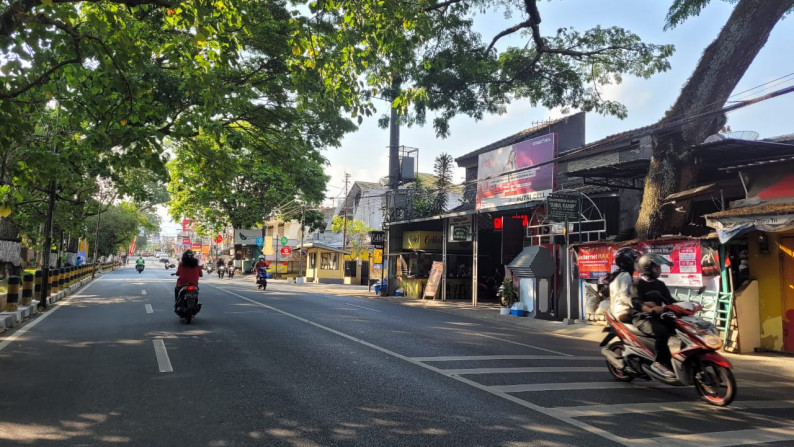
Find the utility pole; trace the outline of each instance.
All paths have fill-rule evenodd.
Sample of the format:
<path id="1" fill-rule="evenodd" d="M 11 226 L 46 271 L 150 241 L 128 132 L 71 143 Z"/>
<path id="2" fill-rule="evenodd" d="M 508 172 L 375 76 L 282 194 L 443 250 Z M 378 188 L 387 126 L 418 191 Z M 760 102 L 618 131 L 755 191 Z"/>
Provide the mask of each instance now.
<path id="1" fill-rule="evenodd" d="M 38 308 L 42 309 L 46 309 L 47 305 L 47 297 L 49 293 L 49 278 L 52 237 L 52 223 L 54 217 L 56 188 L 57 184 L 54 178 L 50 181 L 49 190 L 49 199 L 47 216 L 44 227 L 44 249 L 42 253 L 42 273 L 41 296 Z"/>
<path id="2" fill-rule="evenodd" d="M 342 250 L 344 251 L 346 247 L 346 239 L 347 217 L 347 207 L 348 181 L 350 174 L 345 172 L 345 193 L 342 206 L 343 208 L 343 237 Z"/>
<path id="3" fill-rule="evenodd" d="M 303 277 L 301 276 L 303 269 L 302 263 L 303 257 L 303 249 L 305 230 L 305 204 L 302 205 L 301 220 L 301 238 L 299 254 L 299 261 L 298 276 L 296 280 L 296 284 L 303 284 Z"/>

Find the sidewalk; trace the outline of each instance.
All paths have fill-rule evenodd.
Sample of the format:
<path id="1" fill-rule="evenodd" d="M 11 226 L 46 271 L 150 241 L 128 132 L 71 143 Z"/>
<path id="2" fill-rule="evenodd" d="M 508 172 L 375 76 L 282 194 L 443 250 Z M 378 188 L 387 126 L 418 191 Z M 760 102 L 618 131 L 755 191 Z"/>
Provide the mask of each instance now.
<path id="1" fill-rule="evenodd" d="M 277 287 L 282 284 L 294 287 L 303 287 L 316 291 L 321 291 L 337 295 L 356 296 L 397 303 L 403 305 L 426 308 L 431 310 L 445 312 L 478 319 L 498 325 L 504 324 L 521 327 L 532 332 L 550 333 L 559 336 L 588 340 L 598 344 L 603 338 L 604 323 L 580 321 L 569 325 L 560 322 L 508 315 L 501 315 L 499 311 L 500 307 L 497 303 L 484 303 L 474 307 L 470 301 L 452 300 L 447 301 L 390 296 L 386 297 L 376 296 L 374 290 L 369 291 L 367 286 L 335 284 L 321 284 L 307 283 L 300 285 L 282 280 L 270 280 Z M 794 355 L 775 353 L 734 354 L 720 351 L 734 366 L 735 372 L 740 375 L 743 370 L 751 370 L 779 377 L 776 381 L 794 380 Z M 599 352 L 596 345 L 593 352 Z"/>

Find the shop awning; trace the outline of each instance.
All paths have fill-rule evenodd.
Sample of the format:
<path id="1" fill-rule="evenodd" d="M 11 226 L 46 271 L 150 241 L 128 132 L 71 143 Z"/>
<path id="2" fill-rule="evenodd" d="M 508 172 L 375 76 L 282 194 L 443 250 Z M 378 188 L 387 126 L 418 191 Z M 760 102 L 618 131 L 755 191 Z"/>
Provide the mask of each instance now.
<path id="1" fill-rule="evenodd" d="M 706 215 L 706 225 L 715 229 L 721 243 L 725 243 L 732 238 L 746 232 L 755 230 L 769 232 L 781 231 L 794 229 L 794 203 L 764 203 L 756 205 L 737 208 Z"/>
<path id="2" fill-rule="evenodd" d="M 528 246 L 523 249 L 508 266 L 515 277 L 532 278 L 545 278 L 552 277 L 555 273 L 555 262 L 548 250 L 542 246 Z"/>

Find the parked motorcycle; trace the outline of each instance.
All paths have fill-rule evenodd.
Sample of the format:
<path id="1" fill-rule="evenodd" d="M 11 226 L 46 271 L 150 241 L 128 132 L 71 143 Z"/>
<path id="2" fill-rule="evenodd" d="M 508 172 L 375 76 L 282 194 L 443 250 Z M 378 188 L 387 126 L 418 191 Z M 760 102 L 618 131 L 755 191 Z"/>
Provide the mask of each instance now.
<path id="1" fill-rule="evenodd" d="M 223 279 L 225 272 L 225 266 L 219 266 L 217 270 L 217 274 L 219 279 Z"/>
<path id="2" fill-rule="evenodd" d="M 144 265 L 143 264 L 140 264 L 136 265 L 136 269 L 140 275 L 144 269 Z"/>
<path id="3" fill-rule="evenodd" d="M 677 351 L 671 347 L 674 378 L 666 378 L 656 373 L 650 368 L 654 360 L 654 339 L 644 334 L 634 325 L 621 322 L 608 313 L 606 315 L 607 326 L 604 330 L 607 334 L 600 344 L 602 354 L 606 358 L 609 371 L 615 379 L 628 383 L 636 378 L 656 381 L 677 386 L 694 386 L 701 399 L 710 404 L 718 406 L 727 406 L 735 399 L 737 389 L 731 363 L 716 351 L 722 347 L 719 331 L 714 324 L 695 316 L 702 308 L 700 304 L 693 302 L 680 302 L 665 306 L 665 311 L 675 314 L 675 336 L 670 340 L 680 339 L 680 346 Z M 616 336 L 618 340 L 610 343 Z"/>
<path id="4" fill-rule="evenodd" d="M 258 268 L 260 269 L 257 269 L 256 278 L 256 282 L 258 289 L 266 290 L 267 284 L 267 273 L 266 269 L 262 268 Z"/>
<path id="5" fill-rule="evenodd" d="M 184 320 L 186 324 L 190 324 L 193 318 L 201 309 L 201 305 L 198 301 L 199 288 L 197 284 L 186 284 L 181 287 L 176 298 L 174 306 L 175 313 Z M 176 274 L 173 272 L 172 276 Z"/>

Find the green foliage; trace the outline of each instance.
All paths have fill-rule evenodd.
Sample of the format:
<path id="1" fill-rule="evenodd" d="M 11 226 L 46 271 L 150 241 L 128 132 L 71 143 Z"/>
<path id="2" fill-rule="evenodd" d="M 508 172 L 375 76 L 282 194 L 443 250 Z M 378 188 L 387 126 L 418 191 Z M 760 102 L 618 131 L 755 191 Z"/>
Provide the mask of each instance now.
<path id="1" fill-rule="evenodd" d="M 499 299 L 500 297 L 500 302 L 508 307 L 519 300 L 518 293 L 519 293 L 518 289 L 515 285 L 512 277 L 506 277 L 503 281 L 501 286 L 497 293 Z"/>
<path id="2" fill-rule="evenodd" d="M 621 28 L 595 28 L 583 31 L 559 29 L 550 34 L 542 34 L 541 17 L 536 1 L 516 2 L 500 0 L 481 0 L 461 2 L 404 2 L 373 0 L 331 0 L 315 2 L 311 20 L 296 19 L 302 26 L 294 35 L 293 46 L 310 57 L 305 63 L 313 67 L 322 67 L 323 75 L 332 77 L 324 84 L 326 97 L 348 96 L 352 102 L 348 108 L 354 116 L 372 113 L 372 98 L 390 99 L 403 124 L 425 124 L 428 112 L 435 113 L 433 125 L 438 136 L 448 136 L 450 119 L 461 113 L 480 120 L 486 113 L 503 113 L 510 102 L 517 98 L 527 98 L 532 104 L 550 108 L 573 108 L 624 117 L 627 111 L 622 104 L 602 98 L 599 92 L 604 85 L 620 83 L 625 75 L 647 77 L 668 69 L 673 46 L 645 43 L 635 34 Z M 473 29 L 479 14 L 502 9 L 508 18 L 503 31 L 486 40 Z M 515 46 L 497 47 L 505 36 L 517 37 L 523 41 Z M 508 19 L 514 15 L 528 18 L 523 21 Z M 389 119 L 381 119 L 379 123 L 385 126 Z"/>
<path id="3" fill-rule="evenodd" d="M 98 247 L 98 256 L 114 254 L 127 249 L 134 236 L 138 235 L 140 231 L 154 231 L 157 227 L 157 222 L 152 220 L 152 216 L 148 216 L 139 212 L 136 205 L 130 202 L 124 202 L 117 205 L 112 205 L 99 215 L 90 217 L 85 221 L 90 228 L 96 229 L 96 218 L 100 219 L 99 233 L 97 241 L 96 234 L 92 232 L 88 238 L 92 252 L 89 256 L 93 256 L 93 246 Z"/>
<path id="4" fill-rule="evenodd" d="M 347 219 L 336 215 L 332 220 L 331 231 L 337 233 L 345 232 L 347 236 L 347 243 L 345 249 L 349 247 L 352 253 L 350 259 L 357 259 L 362 253 L 366 251 L 366 242 L 369 236 L 369 232 L 374 230 L 363 222 L 355 219 Z"/>

